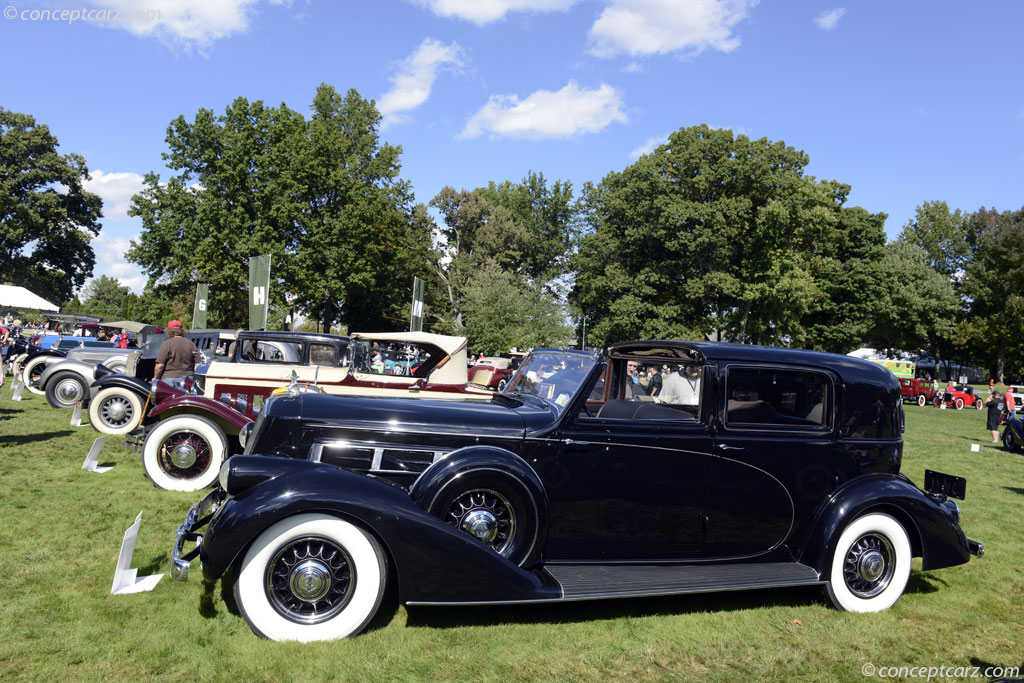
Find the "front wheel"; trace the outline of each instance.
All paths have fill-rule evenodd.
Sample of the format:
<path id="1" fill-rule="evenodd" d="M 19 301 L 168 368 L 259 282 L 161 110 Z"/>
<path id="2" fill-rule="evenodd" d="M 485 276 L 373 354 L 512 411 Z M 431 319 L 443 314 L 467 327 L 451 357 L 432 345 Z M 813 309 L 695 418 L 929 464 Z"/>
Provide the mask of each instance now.
<path id="1" fill-rule="evenodd" d="M 500 379 L 497 385 L 497 392 L 500 393 L 504 390 L 508 383 L 508 377 Z"/>
<path id="2" fill-rule="evenodd" d="M 60 409 L 74 408 L 78 402 L 86 399 L 88 395 L 87 385 L 78 373 L 71 371 L 61 371 L 50 377 L 46 384 L 45 393 L 47 401 L 52 407 Z"/>
<path id="3" fill-rule="evenodd" d="M 965 404 L 964 399 L 960 398 L 956 398 L 954 403 L 956 410 L 961 411 L 964 409 Z"/>
<path id="4" fill-rule="evenodd" d="M 926 397 L 923 393 L 918 395 L 917 400 L 917 404 L 921 407 L 925 407 L 927 404 L 927 399 Z"/>
<path id="5" fill-rule="evenodd" d="M 1020 447 L 1020 443 L 1013 432 L 1009 423 L 1007 423 L 1004 428 L 1003 437 L 1003 444 L 1005 449 L 1011 452 L 1017 451 Z"/>
<path id="6" fill-rule="evenodd" d="M 305 642 L 337 639 L 357 634 L 365 628 L 379 609 L 387 581 L 387 564 L 382 548 L 373 536 L 349 522 L 325 514 L 300 514 L 280 520 L 261 533 L 247 551 L 240 565 L 234 587 L 236 603 L 249 626 L 257 635 L 277 641 L 290 640 Z"/>
<path id="7" fill-rule="evenodd" d="M 936 408 L 940 408 L 942 404 L 942 398 L 938 396 L 936 396 L 933 402 L 933 403 Z"/>
<path id="8" fill-rule="evenodd" d="M 902 525 L 891 516 L 880 513 L 864 515 L 850 523 L 841 534 L 832 558 L 826 586 L 826 595 L 833 605 L 840 610 L 855 612 L 872 612 L 884 610 L 893 605 L 904 591 L 909 577 L 911 562 L 911 551 L 909 539 Z"/>
<path id="9" fill-rule="evenodd" d="M 99 392 L 89 405 L 89 419 L 95 429 L 104 434 L 119 435 L 126 434 L 134 430 L 141 424 L 143 417 L 143 407 L 142 400 L 135 392 L 119 387 L 109 387 Z"/>
<path id="10" fill-rule="evenodd" d="M 142 465 L 147 478 L 158 488 L 166 490 L 191 491 L 202 489 L 215 481 L 227 453 L 227 443 L 225 435 L 218 425 L 205 418 L 189 415 L 180 415 L 165 419 L 155 426 L 146 436 L 142 450 Z"/>
<path id="11" fill-rule="evenodd" d="M 34 358 L 25 363 L 22 369 L 22 375 L 21 380 L 30 392 L 39 395 L 45 395 L 45 391 L 38 386 L 38 381 L 42 374 L 45 368 L 46 362 L 52 358 L 51 356 L 42 355 Z"/>

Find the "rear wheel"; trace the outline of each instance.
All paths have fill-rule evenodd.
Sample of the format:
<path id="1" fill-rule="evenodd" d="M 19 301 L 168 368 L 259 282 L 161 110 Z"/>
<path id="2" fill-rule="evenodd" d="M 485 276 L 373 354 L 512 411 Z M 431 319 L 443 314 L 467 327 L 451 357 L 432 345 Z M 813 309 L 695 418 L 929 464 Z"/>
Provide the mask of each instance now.
<path id="1" fill-rule="evenodd" d="M 835 607 L 843 611 L 860 612 L 873 612 L 887 609 L 902 595 L 909 577 L 911 561 L 911 550 L 908 536 L 902 525 L 894 518 L 886 514 L 876 513 L 862 516 L 851 523 L 842 532 L 833 555 L 826 585 L 826 595 Z"/>
<path id="2" fill-rule="evenodd" d="M 927 403 L 927 399 L 925 395 L 923 393 L 918 395 L 917 400 L 917 404 L 921 407 L 925 407 Z"/>
<path id="3" fill-rule="evenodd" d="M 89 405 L 89 420 L 100 433 L 115 435 L 127 434 L 135 429 L 141 424 L 143 417 L 143 405 L 142 400 L 135 392 L 119 387 L 110 387 L 99 392 Z"/>
<path id="4" fill-rule="evenodd" d="M 60 409 L 74 408 L 79 401 L 85 400 L 88 390 L 84 381 L 78 373 L 70 371 L 61 371 L 50 377 L 46 384 L 45 393 L 47 401 L 52 407 Z"/>
<path id="5" fill-rule="evenodd" d="M 234 588 L 236 602 L 245 620 L 257 635 L 274 640 L 295 640 L 304 642 L 337 639 L 357 634 L 367 626 L 379 608 L 385 591 L 387 576 L 387 564 L 382 548 L 373 536 L 349 522 L 325 514 L 300 514 L 280 520 L 261 533 L 247 551 L 240 565 Z"/>
<path id="6" fill-rule="evenodd" d="M 1011 426 L 1007 423 L 1004 427 L 1003 438 L 1003 444 L 1005 449 L 1012 452 L 1019 450 L 1020 446 L 1020 442 L 1016 437 L 1012 430 Z"/>
<path id="7" fill-rule="evenodd" d="M 167 490 L 192 491 L 204 488 L 215 481 L 227 453 L 227 440 L 220 427 L 208 419 L 190 415 L 178 415 L 163 420 L 151 430 L 144 440 L 141 457 L 144 471 L 147 477 L 156 487 Z"/>
<path id="8" fill-rule="evenodd" d="M 979 411 L 980 411 L 984 408 L 983 403 L 980 399 L 980 397 L 976 397 L 974 401 L 974 407 Z"/>

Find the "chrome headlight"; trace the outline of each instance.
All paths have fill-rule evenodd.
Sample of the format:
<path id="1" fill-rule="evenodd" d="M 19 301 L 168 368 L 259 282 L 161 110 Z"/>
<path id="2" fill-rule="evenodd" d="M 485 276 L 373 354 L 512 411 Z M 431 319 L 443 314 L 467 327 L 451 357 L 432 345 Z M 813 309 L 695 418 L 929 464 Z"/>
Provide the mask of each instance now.
<path id="1" fill-rule="evenodd" d="M 220 488 L 226 492 L 228 491 L 228 485 L 230 477 L 231 459 L 225 460 L 220 469 L 218 476 L 218 483 Z"/>
<path id="2" fill-rule="evenodd" d="M 254 422 L 249 422 L 241 428 L 238 438 L 241 446 L 245 448 L 249 438 L 254 428 L 255 424 Z"/>

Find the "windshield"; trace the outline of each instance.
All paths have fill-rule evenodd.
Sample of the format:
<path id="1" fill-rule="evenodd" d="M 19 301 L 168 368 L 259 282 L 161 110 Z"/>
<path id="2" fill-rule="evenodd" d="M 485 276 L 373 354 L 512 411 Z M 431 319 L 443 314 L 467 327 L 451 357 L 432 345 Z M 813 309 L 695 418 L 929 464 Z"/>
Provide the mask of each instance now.
<path id="1" fill-rule="evenodd" d="M 536 396 L 556 406 L 560 413 L 580 390 L 583 383 L 596 363 L 594 358 L 575 353 L 550 351 L 531 353 L 522 363 L 503 393 L 516 393 Z"/>

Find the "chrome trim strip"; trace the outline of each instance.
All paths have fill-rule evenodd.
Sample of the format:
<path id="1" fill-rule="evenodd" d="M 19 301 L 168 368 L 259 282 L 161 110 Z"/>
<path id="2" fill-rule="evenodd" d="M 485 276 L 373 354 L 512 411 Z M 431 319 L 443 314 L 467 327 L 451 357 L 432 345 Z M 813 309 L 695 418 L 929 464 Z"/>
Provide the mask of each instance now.
<path id="1" fill-rule="evenodd" d="M 383 453 L 384 449 L 379 447 L 374 449 L 370 469 L 372 471 L 380 471 Z"/>
<path id="2" fill-rule="evenodd" d="M 310 449 L 310 452 L 308 457 L 311 462 L 319 463 L 321 460 L 324 444 L 317 443 L 312 445 Z"/>

